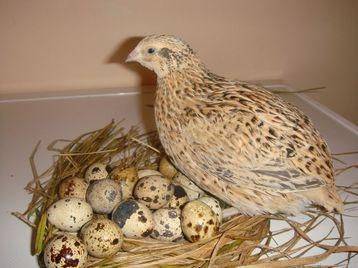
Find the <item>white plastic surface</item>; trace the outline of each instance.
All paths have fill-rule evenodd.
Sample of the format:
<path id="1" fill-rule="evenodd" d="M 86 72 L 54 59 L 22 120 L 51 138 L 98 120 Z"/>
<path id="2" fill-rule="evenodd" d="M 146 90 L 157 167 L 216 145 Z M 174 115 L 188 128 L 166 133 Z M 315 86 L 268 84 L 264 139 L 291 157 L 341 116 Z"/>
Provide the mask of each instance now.
<path id="1" fill-rule="evenodd" d="M 102 127 L 113 119 L 117 120 L 126 119 L 124 123 L 127 127 L 140 122 L 146 130 L 154 129 L 153 110 L 152 106 L 154 97 L 153 91 L 127 90 L 105 90 L 96 92 L 78 92 L 77 96 L 31 94 L 11 96 L 3 96 L 0 100 L 0 173 L 1 182 L 0 193 L 0 213 L 1 217 L 0 228 L 0 250 L 1 254 L 0 267 L 38 267 L 36 259 L 30 255 L 30 243 L 31 229 L 11 215 L 11 211 L 22 211 L 29 201 L 30 197 L 23 189 L 31 177 L 29 157 L 38 140 L 42 141 L 36 160 L 40 171 L 44 170 L 52 161 L 52 154 L 46 151 L 46 146 L 52 141 L 58 138 L 73 138 L 85 132 Z M 306 114 L 312 118 L 316 126 L 326 138 L 330 147 L 333 152 L 358 151 L 358 128 L 325 108 L 311 101 L 305 97 L 300 97 L 295 94 L 283 94 L 284 97 L 301 108 Z M 349 242 L 358 246 L 357 218 L 346 218 L 346 235 L 350 237 Z M 337 183 L 347 185 L 358 181 L 358 171 L 353 169 L 340 176 Z M 348 164 L 358 163 L 358 155 L 348 155 L 340 158 Z M 329 259 L 326 263 L 335 263 L 341 258 L 337 255 Z M 351 267 L 358 267 L 358 259 L 353 259 Z M 287 87 L 277 84 L 274 88 L 284 89 Z"/>

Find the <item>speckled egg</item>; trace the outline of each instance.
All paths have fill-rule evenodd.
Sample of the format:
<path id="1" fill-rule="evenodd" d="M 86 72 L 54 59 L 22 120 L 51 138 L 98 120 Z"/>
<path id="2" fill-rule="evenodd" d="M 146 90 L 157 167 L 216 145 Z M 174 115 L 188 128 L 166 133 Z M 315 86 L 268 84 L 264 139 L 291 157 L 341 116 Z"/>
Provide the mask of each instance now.
<path id="1" fill-rule="evenodd" d="M 106 179 L 108 175 L 108 173 L 106 169 L 106 165 L 102 163 L 94 163 L 88 167 L 85 174 L 85 178 L 87 182 L 91 182 L 92 181 Z"/>
<path id="2" fill-rule="evenodd" d="M 107 214 L 111 213 L 114 208 L 120 203 L 121 199 L 121 190 L 120 185 L 116 182 L 110 179 L 104 179 L 102 180 L 94 181 L 89 185 L 86 196 L 86 199 L 93 209 L 94 212 L 102 214 Z"/>
<path id="3" fill-rule="evenodd" d="M 185 205 L 182 211 L 182 215 L 181 226 L 184 234 L 187 239 L 191 242 L 195 242 L 204 239 L 210 238 L 216 235 L 219 229 L 219 221 L 216 215 L 211 208 L 202 202 L 197 200 L 195 200 L 190 202 Z"/>
<path id="4" fill-rule="evenodd" d="M 130 167 L 125 169 L 116 168 L 112 171 L 110 175 L 111 179 L 112 179 L 121 185 L 122 197 L 122 199 L 127 199 L 131 197 L 133 192 L 134 187 L 139 178 L 138 179 L 138 174 L 136 168 L 134 167 Z"/>
<path id="5" fill-rule="evenodd" d="M 154 227 L 154 224 L 152 212 L 144 205 L 133 199 L 128 199 L 128 200 L 121 202 L 114 210 L 112 214 L 112 220 L 117 223 L 122 230 L 124 235 L 129 238 L 137 238 L 146 237 L 150 235 Z"/>
<path id="6" fill-rule="evenodd" d="M 84 179 L 76 177 L 70 177 L 61 181 L 60 186 L 59 184 L 58 194 L 60 198 L 75 197 L 83 199 L 85 199 L 87 190 L 88 184 Z"/>
<path id="7" fill-rule="evenodd" d="M 89 254 L 95 257 L 100 258 L 104 258 L 112 255 L 116 253 L 120 250 L 123 240 L 123 235 L 122 231 L 117 224 L 112 221 L 108 219 L 95 219 L 92 220 L 82 227 L 80 235 L 87 249 Z"/>
<path id="8" fill-rule="evenodd" d="M 71 197 L 73 198 L 69 198 L 61 199 L 54 203 L 49 207 L 47 211 L 47 215 L 48 221 L 52 224 L 57 228 L 63 231 L 74 232 L 78 231 L 84 224 L 91 220 L 93 216 L 93 212 L 91 207 L 88 203 L 81 199 Z"/>
<path id="9" fill-rule="evenodd" d="M 222 209 L 221 209 L 219 201 L 212 197 L 206 196 L 199 198 L 198 200 L 204 203 L 210 207 L 214 212 L 217 216 L 218 219 L 221 224 L 222 220 Z"/>
<path id="10" fill-rule="evenodd" d="M 176 175 L 178 171 L 177 170 L 166 157 L 164 157 L 160 160 L 159 167 L 159 171 L 166 177 L 170 179 L 171 179 Z"/>
<path id="11" fill-rule="evenodd" d="M 153 214 L 154 224 L 154 228 L 151 236 L 156 239 L 163 241 L 176 241 L 180 240 L 183 236 L 181 227 L 180 214 L 181 213 L 180 209 L 163 208 L 156 210 Z"/>
<path id="12" fill-rule="evenodd" d="M 73 235 L 67 234 L 62 234 L 54 237 L 46 246 L 44 252 L 44 261 L 47 268 L 72 267 L 76 268 L 85 267 L 86 262 L 87 258 L 87 251 L 84 244 L 82 243 L 80 239 Z"/>
<path id="13" fill-rule="evenodd" d="M 184 189 L 181 185 L 177 184 L 173 184 L 174 190 L 173 196 L 172 197 L 169 201 L 164 207 L 171 208 L 179 208 L 181 209 L 189 200 L 189 198 Z"/>
<path id="14" fill-rule="evenodd" d="M 149 169 L 145 169 L 143 170 L 139 170 L 138 173 L 138 178 L 140 179 L 146 177 L 157 175 L 158 176 L 164 176 L 158 171 Z"/>
<path id="15" fill-rule="evenodd" d="M 173 179 L 173 182 L 178 184 L 182 186 L 185 190 L 188 196 L 190 201 L 197 199 L 205 194 L 203 190 L 202 190 L 197 186 L 183 174 L 178 172 Z"/>
<path id="16" fill-rule="evenodd" d="M 139 201 L 144 204 L 151 209 L 158 209 L 162 207 L 167 204 L 172 197 L 174 192 L 174 188 L 169 179 L 161 176 L 151 176 L 149 177 L 145 177 L 139 180 L 136 185 L 134 189 L 134 197 Z"/>

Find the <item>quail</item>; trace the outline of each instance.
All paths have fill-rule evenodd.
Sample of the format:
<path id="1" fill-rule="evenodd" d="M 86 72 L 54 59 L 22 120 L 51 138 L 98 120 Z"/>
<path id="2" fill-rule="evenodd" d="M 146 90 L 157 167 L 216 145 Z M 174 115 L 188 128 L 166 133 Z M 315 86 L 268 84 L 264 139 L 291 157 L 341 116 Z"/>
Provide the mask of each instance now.
<path id="1" fill-rule="evenodd" d="M 298 108 L 260 86 L 245 82 L 225 78 L 210 71 L 186 42 L 179 38 L 171 35 L 150 35 L 141 40 L 127 58 L 127 62 L 134 61 L 155 72 L 157 76 L 157 87 L 155 105 L 155 119 L 160 140 L 167 154 L 177 168 L 202 189 L 216 196 L 225 202 L 237 208 L 242 214 L 253 215 L 283 213 L 281 214 L 295 215 L 306 210 L 310 205 L 316 205 L 328 211 L 342 212 L 342 201 L 336 190 L 331 154 L 326 143 L 309 118 Z"/>

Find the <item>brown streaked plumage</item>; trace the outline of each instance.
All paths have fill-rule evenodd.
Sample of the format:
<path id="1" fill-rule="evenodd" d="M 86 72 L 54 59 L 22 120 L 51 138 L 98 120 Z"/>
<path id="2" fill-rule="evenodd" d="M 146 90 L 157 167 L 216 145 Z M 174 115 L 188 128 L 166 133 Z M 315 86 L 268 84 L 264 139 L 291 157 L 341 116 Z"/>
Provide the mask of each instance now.
<path id="1" fill-rule="evenodd" d="M 168 35 L 154 35 L 144 38 L 130 54 L 127 61 L 136 61 L 157 73 L 158 87 L 155 106 L 155 117 L 160 139 L 165 150 L 177 167 L 200 187 L 239 209 L 242 213 L 252 215 L 267 213 L 297 214 L 311 204 L 319 205 L 330 211 L 342 211 L 342 202 L 336 191 L 331 155 L 325 141 L 314 127 L 310 119 L 297 108 L 261 87 L 241 81 L 230 80 L 212 73 L 204 65 L 189 46 L 179 38 Z"/>

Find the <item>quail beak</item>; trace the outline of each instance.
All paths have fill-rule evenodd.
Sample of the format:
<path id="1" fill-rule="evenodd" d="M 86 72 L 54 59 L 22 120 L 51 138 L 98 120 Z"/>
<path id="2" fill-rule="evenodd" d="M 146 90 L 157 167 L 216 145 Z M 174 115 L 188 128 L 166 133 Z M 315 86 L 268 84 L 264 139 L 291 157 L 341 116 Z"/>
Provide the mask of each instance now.
<path id="1" fill-rule="evenodd" d="M 128 56 L 126 60 L 125 61 L 126 63 L 130 62 L 134 62 L 137 61 L 139 54 L 137 50 L 135 48 Z"/>

